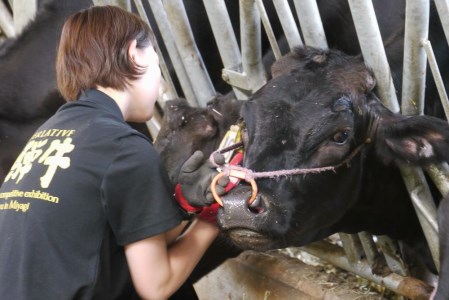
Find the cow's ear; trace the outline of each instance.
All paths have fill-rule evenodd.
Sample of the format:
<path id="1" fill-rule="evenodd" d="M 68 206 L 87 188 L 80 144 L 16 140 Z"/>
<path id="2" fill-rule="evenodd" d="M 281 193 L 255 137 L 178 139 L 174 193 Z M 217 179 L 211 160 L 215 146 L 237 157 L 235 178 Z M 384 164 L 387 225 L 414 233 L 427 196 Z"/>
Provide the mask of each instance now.
<path id="1" fill-rule="evenodd" d="M 377 109 L 377 126 L 375 142 L 376 152 L 385 162 L 390 162 L 420 166 L 424 166 L 433 163 L 444 161 L 449 161 L 449 125 L 446 121 L 430 116 L 404 116 L 400 114 L 394 114 L 382 106 L 382 109 Z"/>

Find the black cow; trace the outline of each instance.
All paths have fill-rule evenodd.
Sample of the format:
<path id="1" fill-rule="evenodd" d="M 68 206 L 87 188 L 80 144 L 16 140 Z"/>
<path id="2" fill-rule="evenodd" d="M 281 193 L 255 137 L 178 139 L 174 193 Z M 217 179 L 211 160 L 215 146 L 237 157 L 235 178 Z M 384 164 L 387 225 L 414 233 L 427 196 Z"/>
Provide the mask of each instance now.
<path id="1" fill-rule="evenodd" d="M 257 201 L 258 209 L 250 209 L 246 204 L 250 189 L 245 186 L 235 189 L 223 198 L 224 208 L 219 215 L 219 224 L 236 243 L 244 248 L 266 249 L 305 244 L 338 231 L 347 232 L 367 231 L 376 234 L 387 234 L 395 238 L 414 241 L 420 231 L 416 217 L 396 165 L 420 166 L 435 162 L 449 160 L 449 125 L 444 121 L 430 116 L 414 116 L 408 117 L 392 113 L 383 106 L 372 91 L 375 85 L 375 78 L 359 58 L 346 55 L 336 50 L 321 50 L 309 48 L 299 48 L 286 58 L 290 63 L 290 68 L 279 74 L 243 105 L 242 114 L 246 124 L 246 130 L 244 166 L 256 172 L 295 169 L 315 168 L 336 165 L 343 161 L 358 147 L 362 147 L 349 163 L 334 170 L 307 175 L 257 179 L 259 194 Z"/>
<path id="2" fill-rule="evenodd" d="M 387 235 L 403 241 L 421 255 L 430 270 L 434 270 L 423 234 L 397 166 L 423 166 L 434 162 L 449 161 L 449 127 L 447 121 L 428 116 L 404 116 L 392 113 L 381 104 L 372 91 L 376 81 L 360 59 L 348 56 L 336 50 L 298 49 L 289 57 L 290 63 L 297 61 L 284 73 L 280 74 L 254 95 L 253 99 L 243 105 L 242 114 L 246 124 L 247 136 L 244 147 L 244 166 L 254 172 L 316 168 L 338 165 L 354 154 L 351 160 L 332 171 L 282 177 L 257 179 L 258 195 L 254 204 L 250 206 L 246 203 L 251 193 L 251 187 L 242 185 L 223 197 L 223 209 L 219 211 L 218 221 L 221 228 L 235 244 L 242 248 L 262 250 L 292 246 L 300 246 L 325 237 L 336 232 L 354 233 L 364 231 L 379 235 Z M 446 237 L 443 233 L 442 239 L 443 275 L 446 267 L 444 258 Z M 360 153 L 353 152 L 360 147 Z"/>

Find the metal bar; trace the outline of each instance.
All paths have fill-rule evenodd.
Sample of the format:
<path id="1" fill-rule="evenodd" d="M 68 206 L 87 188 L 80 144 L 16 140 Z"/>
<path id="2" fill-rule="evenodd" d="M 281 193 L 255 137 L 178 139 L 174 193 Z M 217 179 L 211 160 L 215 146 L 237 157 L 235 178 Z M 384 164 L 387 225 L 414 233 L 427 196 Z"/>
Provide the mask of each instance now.
<path id="1" fill-rule="evenodd" d="M 386 56 L 376 19 L 372 2 L 368 0 L 348 0 L 350 5 L 351 11 L 364 58 L 367 65 L 372 68 L 376 76 L 379 96 L 385 105 L 394 112 L 399 112 L 399 104 L 397 99 Z M 420 169 L 400 166 L 400 169 L 410 196 L 413 191 L 419 188 L 421 199 L 429 206 L 433 201 L 429 189 L 422 172 Z M 438 237 L 423 215 L 414 204 L 419 219 L 424 231 L 436 265 L 439 269 L 438 252 Z"/>
<path id="2" fill-rule="evenodd" d="M 426 205 L 426 202 L 420 201 L 422 200 L 418 197 L 419 191 L 420 190 L 415 190 L 411 193 L 411 197 L 413 202 L 422 214 L 426 221 L 431 227 L 432 230 L 436 233 L 438 233 L 438 225 L 436 221 L 437 211 L 436 207 L 433 205 Z"/>
<path id="3" fill-rule="evenodd" d="M 213 1 L 207 0 L 203 0 L 211 27 L 216 41 L 225 70 L 223 72 L 224 80 L 227 81 L 226 73 L 226 69 L 232 70 L 236 72 L 242 72 L 242 60 L 238 44 L 227 10 L 224 0 L 217 0 Z M 237 99 L 244 100 L 248 99 L 249 94 L 243 90 L 235 86 L 232 86 Z"/>
<path id="4" fill-rule="evenodd" d="M 184 6 L 182 0 L 172 0 L 164 2 L 166 13 L 171 25 L 173 35 L 177 49 L 183 63 L 195 95 L 200 106 L 206 107 L 207 102 L 213 99 L 216 93 L 201 56 L 195 42 Z"/>
<path id="5" fill-rule="evenodd" d="M 14 37 L 16 33 L 14 26 L 14 23 L 13 18 L 3 1 L 0 1 L 0 27 L 5 36 L 9 38 Z"/>
<path id="6" fill-rule="evenodd" d="M 94 0 L 92 1 L 95 6 L 100 6 L 109 5 L 111 4 L 111 0 Z"/>
<path id="7" fill-rule="evenodd" d="M 389 289 L 412 299 L 428 299 L 433 289 L 434 288 L 422 281 L 412 277 L 404 277 L 398 274 L 392 273 L 384 277 L 374 274 L 368 264 L 363 260 L 357 262 L 353 264 L 349 262 L 342 248 L 322 241 L 312 243 L 307 246 L 302 247 L 303 250 L 311 254 L 321 258 L 336 266 L 384 286 Z"/>
<path id="8" fill-rule="evenodd" d="M 377 244 L 381 250 L 385 258 L 387 264 L 390 269 L 391 270 L 396 273 L 403 276 L 407 276 L 409 272 L 408 271 L 406 266 L 403 261 L 397 246 L 397 242 L 386 235 L 377 236 Z"/>
<path id="9" fill-rule="evenodd" d="M 442 104 L 447 120 L 449 121 L 449 100 L 447 95 L 442 77 L 437 64 L 436 60 L 430 41 L 427 40 L 423 42 L 423 46 L 426 52 L 430 68 L 432 72 L 433 76 Z"/>
<path id="10" fill-rule="evenodd" d="M 406 3 L 406 22 L 404 47 L 404 67 L 403 96 L 401 103 L 401 108 L 403 113 L 409 115 L 423 114 L 424 102 L 425 74 L 427 61 L 425 51 L 422 47 L 422 41 L 427 40 L 429 17 L 429 9 L 430 5 L 429 0 L 408 0 Z M 406 185 L 425 235 L 434 261 L 439 271 L 439 265 L 438 226 L 436 220 L 437 213 L 433 198 L 428 187 L 422 170 L 418 168 L 399 167 L 405 180 Z M 410 95 L 406 90 L 412 90 Z"/>
<path id="11" fill-rule="evenodd" d="M 179 98 L 170 74 L 164 57 L 163 56 L 157 41 L 155 39 L 155 45 L 153 45 L 158 55 L 159 59 L 159 63 L 163 77 L 165 82 L 164 82 L 166 89 L 165 93 L 169 99 Z M 151 25 L 147 15 L 143 6 L 142 0 L 134 0 L 135 5 L 141 18 L 145 21 L 151 29 Z M 158 103 L 164 108 L 165 104 L 163 100 L 160 96 L 158 99 Z"/>
<path id="12" fill-rule="evenodd" d="M 371 68 L 375 75 L 377 83 L 377 93 L 383 103 L 393 112 L 399 112 L 399 106 L 387 59 L 374 10 L 371 0 L 348 0 L 362 52 L 363 57 L 367 66 Z"/>
<path id="13" fill-rule="evenodd" d="M 385 269 L 385 265 L 386 267 L 386 262 L 383 256 L 381 256 L 373 239 L 373 236 L 367 232 L 358 232 L 358 236 L 360 240 L 367 260 L 374 274 L 381 275 L 387 275 L 392 272 Z"/>
<path id="14" fill-rule="evenodd" d="M 449 17 L 448 19 L 449 13 L 449 0 L 434 0 L 437 9 L 442 25 L 446 38 L 446 39 L 449 44 Z"/>
<path id="15" fill-rule="evenodd" d="M 345 252 L 349 262 L 354 264 L 358 262 L 363 256 L 363 251 L 361 243 L 359 238 L 357 234 L 353 234 L 339 233 L 339 236 L 342 243 L 343 248 Z"/>
<path id="16" fill-rule="evenodd" d="M 161 1 L 162 0 L 148 0 L 159 30 L 160 31 L 175 71 L 180 84 L 184 94 L 184 96 L 190 105 L 195 107 L 199 105 L 198 104 L 194 92 L 179 54 L 177 50 L 169 21 L 168 21 L 166 13 Z"/>
<path id="17" fill-rule="evenodd" d="M 439 191 L 442 195 L 449 195 L 449 166 L 447 162 L 437 165 L 432 165 L 426 168 L 426 171 L 430 176 L 432 180 L 435 184 Z"/>
<path id="18" fill-rule="evenodd" d="M 422 41 L 427 40 L 428 36 L 429 12 L 430 5 L 429 0 L 407 0 L 406 5 L 405 30 L 404 45 L 403 75 L 401 105 L 402 114 L 406 115 L 423 114 L 424 108 L 424 99 L 427 61 L 426 53 L 422 47 Z"/>
<path id="19" fill-rule="evenodd" d="M 33 20 L 36 14 L 37 8 L 37 0 L 14 0 L 13 5 L 13 16 L 15 31 L 16 34 L 19 34 L 28 23 Z"/>
<path id="20" fill-rule="evenodd" d="M 316 0 L 296 0 L 294 1 L 298 19 L 300 24 L 304 39 L 304 43 L 309 46 L 320 48 L 327 49 L 328 47 L 324 30 L 321 20 Z"/>
<path id="21" fill-rule="evenodd" d="M 131 1 L 129 0 L 111 0 L 111 4 L 117 6 L 118 6 L 128 11 L 131 11 Z"/>
<path id="22" fill-rule="evenodd" d="M 295 48 L 293 47 L 304 46 L 300 36 L 297 25 L 295 21 L 287 0 L 273 0 L 274 5 L 286 38 L 290 48 L 291 49 Z"/>
<path id="23" fill-rule="evenodd" d="M 266 11 L 263 3 L 262 0 L 256 0 L 256 3 L 261 19 L 263 25 L 268 38 L 276 60 L 278 60 L 282 55 L 280 50 L 274 33 L 272 28 Z"/>
<path id="24" fill-rule="evenodd" d="M 240 8 L 240 23 L 241 39 L 242 63 L 243 71 L 246 76 L 252 92 L 254 92 L 261 88 L 267 82 L 266 75 L 262 61 L 260 16 L 256 6 L 254 0 L 239 0 Z"/>
<path id="25" fill-rule="evenodd" d="M 440 266 L 439 259 L 439 251 L 438 234 L 436 222 L 436 209 L 435 204 L 424 176 L 423 171 L 419 168 L 415 168 L 400 166 L 399 168 L 404 179 L 405 184 L 410 195 L 418 217 L 426 238 L 429 247 L 435 264 L 438 271 Z"/>

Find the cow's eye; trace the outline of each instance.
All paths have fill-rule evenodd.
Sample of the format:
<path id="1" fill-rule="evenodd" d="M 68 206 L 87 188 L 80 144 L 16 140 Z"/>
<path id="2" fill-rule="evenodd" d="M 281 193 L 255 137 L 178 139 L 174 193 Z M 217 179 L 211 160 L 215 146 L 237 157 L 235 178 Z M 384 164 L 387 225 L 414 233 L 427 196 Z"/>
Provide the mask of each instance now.
<path id="1" fill-rule="evenodd" d="M 332 139 L 335 143 L 340 144 L 345 144 L 348 139 L 350 135 L 351 130 L 349 129 L 345 129 L 343 130 L 338 132 L 333 135 Z"/>

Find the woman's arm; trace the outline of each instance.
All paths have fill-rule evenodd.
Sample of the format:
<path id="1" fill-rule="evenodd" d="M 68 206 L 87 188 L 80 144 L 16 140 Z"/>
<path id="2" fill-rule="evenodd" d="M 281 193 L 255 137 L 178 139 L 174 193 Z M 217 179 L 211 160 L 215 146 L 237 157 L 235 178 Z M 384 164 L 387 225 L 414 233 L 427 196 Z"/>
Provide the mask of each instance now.
<path id="1" fill-rule="evenodd" d="M 133 282 L 136 289 L 142 299 L 166 299 L 172 294 L 181 286 L 191 273 L 206 250 L 217 236 L 218 232 L 216 225 L 200 220 L 196 220 L 184 234 L 172 244 L 168 247 L 167 237 L 167 233 L 162 234 L 139 241 L 125 246 L 125 252 Z"/>

